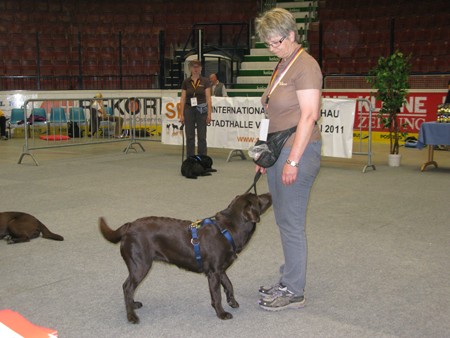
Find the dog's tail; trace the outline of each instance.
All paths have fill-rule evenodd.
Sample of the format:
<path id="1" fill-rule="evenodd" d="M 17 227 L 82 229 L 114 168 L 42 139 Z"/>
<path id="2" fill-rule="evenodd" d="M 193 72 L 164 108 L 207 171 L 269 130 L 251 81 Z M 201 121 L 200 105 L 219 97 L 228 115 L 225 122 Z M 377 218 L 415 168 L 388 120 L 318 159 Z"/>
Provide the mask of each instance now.
<path id="1" fill-rule="evenodd" d="M 104 218 L 100 216 L 99 221 L 100 231 L 105 239 L 113 243 L 119 243 L 128 226 L 122 226 L 115 230 L 112 230 L 107 224 Z M 129 223 L 125 224 L 126 225 Z"/>
<path id="2" fill-rule="evenodd" d="M 63 241 L 64 239 L 63 237 L 57 234 L 51 232 L 43 223 L 39 221 L 38 230 L 42 233 L 42 237 L 48 239 L 56 240 L 59 241 Z"/>

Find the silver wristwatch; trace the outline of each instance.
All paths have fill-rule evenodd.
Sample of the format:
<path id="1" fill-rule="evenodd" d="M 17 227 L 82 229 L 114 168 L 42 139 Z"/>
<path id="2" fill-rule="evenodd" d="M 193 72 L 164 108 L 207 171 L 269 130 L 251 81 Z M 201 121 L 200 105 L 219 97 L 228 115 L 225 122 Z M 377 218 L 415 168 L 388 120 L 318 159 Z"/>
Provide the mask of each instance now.
<path id="1" fill-rule="evenodd" d="M 288 159 L 286 161 L 287 164 L 293 167 L 299 167 L 299 162 L 292 161 Z"/>

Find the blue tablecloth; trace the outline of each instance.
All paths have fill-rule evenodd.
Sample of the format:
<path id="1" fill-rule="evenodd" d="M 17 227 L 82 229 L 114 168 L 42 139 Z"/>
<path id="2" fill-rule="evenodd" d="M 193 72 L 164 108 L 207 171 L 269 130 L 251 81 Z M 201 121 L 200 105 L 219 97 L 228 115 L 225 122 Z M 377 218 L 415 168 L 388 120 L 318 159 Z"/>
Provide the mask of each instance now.
<path id="1" fill-rule="evenodd" d="M 450 123 L 425 122 L 420 127 L 418 143 L 417 144 L 417 148 L 421 149 L 427 145 L 450 145 Z"/>

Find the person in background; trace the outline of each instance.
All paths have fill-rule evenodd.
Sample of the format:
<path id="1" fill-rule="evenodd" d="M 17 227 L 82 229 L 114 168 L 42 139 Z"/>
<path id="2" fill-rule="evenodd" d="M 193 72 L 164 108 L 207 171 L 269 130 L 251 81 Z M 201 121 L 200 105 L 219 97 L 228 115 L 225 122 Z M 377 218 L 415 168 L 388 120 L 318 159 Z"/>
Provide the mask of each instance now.
<path id="1" fill-rule="evenodd" d="M 225 97 L 227 96 L 227 93 L 225 85 L 219 81 L 216 73 L 211 73 L 209 79 L 210 77 L 211 85 L 211 94 L 212 96 Z"/>
<path id="2" fill-rule="evenodd" d="M 6 135 L 6 118 L 4 113 L 1 109 L 0 112 L 0 136 L 2 140 L 8 140 L 8 139 Z"/>
<path id="3" fill-rule="evenodd" d="M 99 128 L 100 121 L 108 121 L 115 122 L 115 130 L 114 137 L 118 138 L 122 138 L 121 131 L 123 124 L 123 118 L 119 116 L 108 115 L 105 109 L 103 102 L 103 96 L 101 93 L 97 93 L 94 97 L 94 101 L 91 106 L 92 110 L 91 111 L 91 137 L 95 136 Z"/>
<path id="4" fill-rule="evenodd" d="M 180 122 L 185 125 L 184 131 L 186 138 L 186 156 L 203 155 L 207 155 L 207 143 L 206 138 L 207 130 L 207 126 L 211 121 L 212 108 L 211 101 L 211 94 L 210 81 L 205 77 L 201 76 L 202 66 L 200 60 L 194 60 L 189 62 L 189 68 L 192 75 L 183 81 L 181 89 L 182 89 L 180 103 L 181 110 L 180 115 Z M 197 155 L 195 152 L 195 136 L 197 130 Z"/>
<path id="5" fill-rule="evenodd" d="M 292 14 L 283 8 L 274 8 L 264 13 L 256 19 L 256 31 L 271 53 L 277 56 L 279 60 L 271 79 L 261 99 L 266 111 L 269 121 L 268 133 L 285 130 L 297 125 L 296 132 L 288 139 L 276 163 L 272 167 L 265 169 L 256 165 L 256 172 L 267 173 L 269 190 L 272 195 L 275 219 L 279 228 L 284 257 L 284 261 L 279 269 L 281 275 L 278 281 L 270 286 L 260 286 L 259 291 L 261 297 L 259 303 L 260 307 L 269 311 L 277 311 L 289 308 L 302 308 L 305 304 L 305 291 L 307 256 L 307 242 L 305 230 L 306 216 L 311 188 L 320 169 L 321 147 L 321 134 L 316 122 L 320 117 L 322 78 L 322 73 L 317 61 L 300 46 L 296 22 Z M 265 264 L 264 269 L 270 268 Z"/>

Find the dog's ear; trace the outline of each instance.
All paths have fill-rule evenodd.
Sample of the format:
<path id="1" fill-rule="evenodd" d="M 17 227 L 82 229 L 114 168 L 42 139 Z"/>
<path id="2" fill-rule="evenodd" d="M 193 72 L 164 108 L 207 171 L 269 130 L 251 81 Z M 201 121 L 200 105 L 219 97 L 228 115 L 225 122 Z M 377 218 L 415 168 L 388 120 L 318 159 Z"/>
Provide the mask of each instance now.
<path id="1" fill-rule="evenodd" d="M 260 214 L 263 214 L 272 204 L 272 198 L 270 193 L 266 193 L 266 194 L 259 195 L 258 197 L 260 208 Z"/>
<path id="2" fill-rule="evenodd" d="M 248 201 L 246 204 L 245 208 L 243 211 L 243 216 L 246 222 L 247 221 L 248 222 L 249 221 L 254 223 L 258 223 L 260 220 L 260 218 L 259 207 L 254 205 L 251 201 Z"/>
<path id="3" fill-rule="evenodd" d="M 256 223 L 260 222 L 260 216 L 271 206 L 272 202 L 270 193 L 265 194 L 258 196 L 254 194 L 248 193 L 247 196 L 247 202 L 243 212 L 244 220 Z"/>

